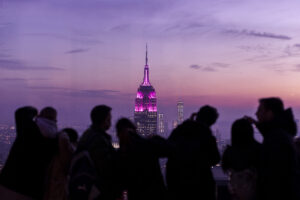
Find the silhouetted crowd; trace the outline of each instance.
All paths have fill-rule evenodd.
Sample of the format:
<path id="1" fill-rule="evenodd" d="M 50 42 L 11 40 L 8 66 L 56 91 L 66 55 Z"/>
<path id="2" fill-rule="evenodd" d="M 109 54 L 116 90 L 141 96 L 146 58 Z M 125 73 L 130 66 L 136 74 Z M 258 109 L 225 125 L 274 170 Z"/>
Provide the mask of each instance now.
<path id="1" fill-rule="evenodd" d="M 211 127 L 216 121 L 219 115 L 216 108 L 207 105 L 202 107 L 188 119 L 174 129 L 167 140 L 157 135 L 147 138 L 138 134 L 135 124 L 126 118 L 119 119 L 116 125 L 120 148 L 116 149 L 112 146 L 112 140 L 107 131 L 111 126 L 111 108 L 105 105 L 95 106 L 91 112 L 91 125 L 78 140 L 78 134 L 73 128 L 57 129 L 57 111 L 51 107 L 46 107 L 39 112 L 36 108 L 27 106 L 17 109 L 15 113 L 16 137 L 4 166 L 0 174 L 0 199 L 7 200 L 132 200 L 187 200 L 191 199 L 208 200 L 216 200 L 219 196 L 211 169 L 217 164 L 221 163 L 222 168 L 229 178 L 228 189 L 231 200 L 300 200 L 300 139 L 296 138 L 297 126 L 291 108 L 285 109 L 281 99 L 272 97 L 260 99 L 256 114 L 257 120 L 247 116 L 238 119 L 232 124 L 231 133 L 231 145 L 228 145 L 222 157 L 218 151 L 216 139 L 212 133 Z M 159 158 L 167 158 L 165 182 L 161 170 Z M 258 130 L 264 138 L 262 143 L 257 142 L 254 137 L 254 127 Z"/>

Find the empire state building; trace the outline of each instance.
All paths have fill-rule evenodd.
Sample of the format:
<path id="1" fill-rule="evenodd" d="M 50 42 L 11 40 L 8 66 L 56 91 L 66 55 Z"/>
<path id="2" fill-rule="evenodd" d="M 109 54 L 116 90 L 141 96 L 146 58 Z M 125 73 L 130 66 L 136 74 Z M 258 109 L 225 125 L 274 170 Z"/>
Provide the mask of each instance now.
<path id="1" fill-rule="evenodd" d="M 149 75 L 148 55 L 147 46 L 146 47 L 146 61 L 144 69 L 144 76 L 143 81 L 139 87 L 137 91 L 137 95 L 135 101 L 134 121 L 137 127 L 137 131 L 140 135 L 148 137 L 149 136 L 155 135 L 157 132 L 157 104 L 156 93 L 154 87 L 150 84 Z"/>

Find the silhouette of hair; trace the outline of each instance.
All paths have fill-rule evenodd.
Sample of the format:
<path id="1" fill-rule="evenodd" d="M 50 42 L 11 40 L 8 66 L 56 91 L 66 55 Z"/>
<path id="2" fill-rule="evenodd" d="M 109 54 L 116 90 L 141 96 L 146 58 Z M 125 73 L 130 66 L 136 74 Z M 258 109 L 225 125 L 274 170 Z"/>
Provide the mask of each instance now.
<path id="1" fill-rule="evenodd" d="M 15 118 L 17 129 L 19 124 L 20 125 L 28 123 L 28 121 L 33 121 L 33 118 L 38 115 L 38 110 L 36 108 L 29 106 L 24 107 L 20 108 L 15 111 Z"/>
<path id="2" fill-rule="evenodd" d="M 282 116 L 283 120 L 282 119 L 283 123 L 283 127 L 287 132 L 288 133 L 292 136 L 296 136 L 297 134 L 297 123 L 295 122 L 293 112 L 291 108 L 289 108 L 284 111 Z"/>
<path id="3" fill-rule="evenodd" d="M 76 143 L 78 140 L 78 134 L 76 130 L 72 128 L 65 128 L 61 131 L 63 131 L 67 134 L 69 138 L 72 143 Z"/>
<path id="4" fill-rule="evenodd" d="M 23 133 L 25 127 L 31 126 L 33 123 L 33 118 L 38 115 L 38 110 L 35 108 L 30 106 L 26 106 L 20 108 L 15 111 L 15 117 L 16 127 L 17 137 L 22 136 L 22 137 L 25 136 Z M 30 134 L 32 134 L 33 133 L 29 133 L 26 135 Z"/>
<path id="5" fill-rule="evenodd" d="M 204 122 L 210 126 L 210 125 L 214 124 L 218 117 L 218 114 L 217 109 L 211 106 L 207 105 L 203 106 L 199 109 L 199 110 L 196 117 L 196 121 L 200 121 Z"/>
<path id="6" fill-rule="evenodd" d="M 92 110 L 90 115 L 92 123 L 92 124 L 96 124 L 104 122 L 105 120 L 108 116 L 111 110 L 111 108 L 105 105 L 97 105 L 99 106 L 95 106 Z"/>
<path id="7" fill-rule="evenodd" d="M 272 97 L 268 98 L 263 98 L 259 100 L 259 103 L 264 105 L 265 109 L 270 110 L 274 113 L 275 116 L 277 116 L 283 113 L 284 109 L 284 105 L 282 100 L 280 98 L 276 97 Z"/>
<path id="8" fill-rule="evenodd" d="M 122 118 L 120 119 L 119 119 L 116 125 L 116 129 L 118 133 L 119 132 L 123 130 L 121 129 L 127 128 L 136 129 L 135 125 L 128 119 L 126 118 Z"/>
<path id="9" fill-rule="evenodd" d="M 56 121 L 56 117 L 57 113 L 56 109 L 55 109 L 52 107 L 46 107 L 44 108 L 40 111 L 40 112 L 39 116 L 50 120 Z"/>
<path id="10" fill-rule="evenodd" d="M 252 143 L 254 140 L 254 132 L 253 128 L 251 124 L 248 120 L 244 119 L 238 119 L 232 124 L 231 131 L 231 142 L 232 146 L 243 146 Z"/>
<path id="11" fill-rule="evenodd" d="M 274 114 L 274 115 L 278 122 L 290 135 L 295 136 L 297 133 L 297 125 L 294 119 L 294 116 L 291 108 L 289 108 L 285 110 L 284 107 L 283 101 L 279 98 L 275 97 L 271 97 L 269 98 L 264 98 L 259 100 L 260 103 L 264 105 L 265 109 L 271 110 Z"/>
<path id="12" fill-rule="evenodd" d="M 25 106 L 20 108 L 15 111 L 15 119 L 17 120 L 21 119 L 20 120 L 28 121 L 28 120 L 32 121 L 34 117 L 38 114 L 38 110 L 36 108 L 29 106 Z"/>

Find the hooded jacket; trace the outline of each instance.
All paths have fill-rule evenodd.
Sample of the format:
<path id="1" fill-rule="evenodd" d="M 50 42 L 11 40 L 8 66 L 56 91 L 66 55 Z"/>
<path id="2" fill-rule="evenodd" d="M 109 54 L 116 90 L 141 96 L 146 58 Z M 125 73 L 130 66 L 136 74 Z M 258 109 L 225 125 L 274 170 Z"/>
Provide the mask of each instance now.
<path id="1" fill-rule="evenodd" d="M 209 127 L 202 123 L 190 120 L 186 120 L 173 131 L 168 139 L 169 142 L 175 146 L 175 150 L 169 157 L 167 164 L 166 178 L 169 191 L 172 199 L 187 199 L 197 197 L 197 199 L 204 199 L 211 200 L 215 199 L 215 182 L 210 168 L 215 165 L 220 161 L 220 157 L 215 138 L 212 133 Z"/>
<path id="2" fill-rule="evenodd" d="M 140 136 L 135 132 L 130 132 L 128 137 L 130 138 L 130 143 L 125 146 L 121 145 L 118 153 L 120 157 L 120 161 L 122 181 L 125 188 L 128 192 L 128 200 L 153 200 L 151 199 L 161 200 L 165 199 L 166 195 L 166 188 L 164 184 L 163 178 L 160 167 L 159 161 L 158 159 L 165 156 L 168 152 L 167 147 L 166 140 L 158 136 L 155 136 L 151 138 L 144 138 Z"/>
<path id="3" fill-rule="evenodd" d="M 4 167 L 1 172 L 0 177 L 0 184 L 7 188 L 16 192 L 30 197 L 34 199 L 42 199 L 46 174 L 47 169 L 55 152 L 57 141 L 53 139 L 48 139 L 42 136 L 38 127 L 33 120 L 34 117 L 37 113 L 37 109 L 30 107 L 24 107 L 17 110 L 15 114 L 16 128 L 16 138 L 13 144 Z"/>
<path id="4" fill-rule="evenodd" d="M 259 199 L 264 200 L 280 200 L 291 199 L 289 200 L 297 199 L 296 194 L 297 189 L 296 187 L 297 165 L 296 154 L 293 142 L 293 137 L 296 133 L 297 129 L 291 109 L 289 109 L 280 115 L 275 117 L 272 121 L 257 124 L 257 127 L 263 136 L 264 137 L 261 150 L 260 163 L 258 173 L 258 190 Z"/>

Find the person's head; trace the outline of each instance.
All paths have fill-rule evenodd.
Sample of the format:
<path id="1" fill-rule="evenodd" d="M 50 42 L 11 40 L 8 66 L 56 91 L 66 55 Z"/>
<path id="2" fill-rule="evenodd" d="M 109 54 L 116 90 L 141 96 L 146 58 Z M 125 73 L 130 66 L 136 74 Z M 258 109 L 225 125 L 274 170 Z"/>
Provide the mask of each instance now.
<path id="1" fill-rule="evenodd" d="M 15 111 L 15 117 L 16 121 L 20 120 L 25 121 L 32 121 L 34 117 L 36 117 L 38 113 L 38 110 L 35 108 L 30 106 L 27 106 L 19 108 Z"/>
<path id="2" fill-rule="evenodd" d="M 110 128 L 111 124 L 111 108 L 105 105 L 98 105 L 93 108 L 90 115 L 92 123 L 92 126 L 100 128 L 106 131 L 107 130 Z"/>
<path id="3" fill-rule="evenodd" d="M 61 130 L 67 134 L 69 138 L 71 143 L 76 144 L 77 144 L 78 140 L 78 134 L 76 130 L 72 128 L 63 128 L 65 129 Z"/>
<path id="4" fill-rule="evenodd" d="M 257 110 L 256 115 L 259 123 L 260 122 L 267 122 L 271 121 L 276 117 L 280 116 L 284 111 L 284 107 L 283 103 L 281 99 L 276 97 L 271 97 L 269 98 L 263 98 L 259 100 L 259 106 Z"/>
<path id="5" fill-rule="evenodd" d="M 244 118 L 236 120 L 232 125 L 231 130 L 231 140 L 232 146 L 241 146 L 246 145 L 254 141 L 254 131 L 252 126 L 250 122 L 246 119 L 242 119 Z"/>
<path id="6" fill-rule="evenodd" d="M 126 118 L 122 118 L 120 119 L 119 119 L 116 125 L 116 128 L 118 137 L 120 137 L 122 133 L 129 131 L 134 131 L 136 130 L 136 126 L 128 119 Z"/>
<path id="7" fill-rule="evenodd" d="M 54 121 L 56 122 L 57 120 L 57 111 L 52 107 L 47 107 L 43 108 L 40 112 L 39 116 L 43 118 L 45 118 L 49 120 Z"/>
<path id="8" fill-rule="evenodd" d="M 129 119 L 125 118 L 120 118 L 122 119 L 119 119 L 116 125 L 117 135 L 119 140 L 120 148 L 121 150 L 125 150 L 129 147 L 131 143 L 131 138 L 130 140 L 131 134 L 129 133 L 134 133 L 136 132 L 136 128 L 135 126 Z"/>
<path id="9" fill-rule="evenodd" d="M 18 108 L 15 112 L 15 117 L 17 133 L 22 130 L 25 126 L 29 126 L 33 120 L 33 118 L 37 116 L 38 112 L 39 111 L 35 108 L 30 106 L 26 106 L 24 107 Z"/>
<path id="10" fill-rule="evenodd" d="M 206 105 L 202 107 L 201 107 L 197 114 L 196 118 L 196 122 L 197 121 L 204 123 L 209 126 L 213 125 L 216 121 L 219 115 L 218 114 L 217 109 L 211 106 L 207 105 Z"/>

